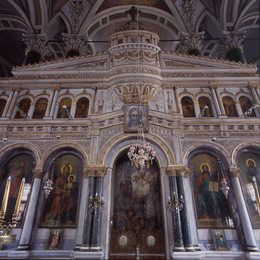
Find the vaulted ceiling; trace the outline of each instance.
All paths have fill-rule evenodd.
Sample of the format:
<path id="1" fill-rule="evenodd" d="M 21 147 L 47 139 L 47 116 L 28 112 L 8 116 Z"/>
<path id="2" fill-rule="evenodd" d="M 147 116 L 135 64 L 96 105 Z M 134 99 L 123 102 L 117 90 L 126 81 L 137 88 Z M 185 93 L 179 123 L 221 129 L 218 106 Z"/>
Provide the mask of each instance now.
<path id="1" fill-rule="evenodd" d="M 62 33 L 73 34 L 83 34 L 87 36 L 94 52 L 106 51 L 109 46 L 108 36 L 119 28 L 130 19 L 126 12 L 133 4 L 141 11 L 139 20 L 160 36 L 160 47 L 167 51 L 176 51 L 181 33 L 191 31 L 196 32 L 205 31 L 205 38 L 203 55 L 220 58 L 219 43 L 223 31 L 246 31 L 244 50 L 247 62 L 259 62 L 260 58 L 259 8 L 260 0 L 40 0 L 5 0 L 0 2 L 0 65 L 0 76 L 10 76 L 10 70 L 13 65 L 19 65 L 23 63 L 26 45 L 23 41 L 24 34 L 41 34 L 45 35 L 55 58 L 64 57 L 65 53 L 64 44 Z"/>

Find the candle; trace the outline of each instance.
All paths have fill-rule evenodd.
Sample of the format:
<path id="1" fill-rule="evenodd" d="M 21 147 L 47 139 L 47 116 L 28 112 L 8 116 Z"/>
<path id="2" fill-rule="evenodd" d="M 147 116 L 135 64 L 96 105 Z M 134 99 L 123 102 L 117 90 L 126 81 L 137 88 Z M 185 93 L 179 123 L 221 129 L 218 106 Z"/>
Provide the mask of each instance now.
<path id="1" fill-rule="evenodd" d="M 24 188 L 25 178 L 23 178 L 20 185 L 19 190 L 18 197 L 17 197 L 14 211 L 13 216 L 13 221 L 16 221 L 16 218 L 19 212 L 21 201 L 23 190 Z"/>
<path id="2" fill-rule="evenodd" d="M 11 176 L 9 176 L 6 183 L 4 195 L 1 207 L 0 216 L 1 219 L 4 219 L 6 212 L 8 202 L 9 192 L 10 190 Z"/>

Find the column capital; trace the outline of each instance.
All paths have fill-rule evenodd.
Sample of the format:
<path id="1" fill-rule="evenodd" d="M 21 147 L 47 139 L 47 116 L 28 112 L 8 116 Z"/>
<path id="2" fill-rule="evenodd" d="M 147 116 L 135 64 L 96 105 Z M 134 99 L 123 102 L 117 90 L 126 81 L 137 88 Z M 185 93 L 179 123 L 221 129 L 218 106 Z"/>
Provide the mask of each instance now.
<path id="1" fill-rule="evenodd" d="M 53 84 L 52 86 L 52 90 L 57 91 L 55 90 L 60 90 L 61 89 L 61 85 L 59 84 Z"/>
<path id="2" fill-rule="evenodd" d="M 103 177 L 105 175 L 106 171 L 106 167 L 102 165 L 90 165 L 85 167 L 84 167 L 83 171 L 84 177 Z"/>
<path id="3" fill-rule="evenodd" d="M 35 170 L 34 168 L 32 172 L 33 174 L 34 179 L 35 178 L 39 178 L 42 179 L 44 174 L 43 175 L 43 170 L 40 168 L 35 168 Z"/>
<path id="4" fill-rule="evenodd" d="M 233 177 L 231 178 L 235 177 L 239 177 L 240 173 L 240 169 L 236 167 L 230 167 L 229 173 L 230 177 Z"/>
<path id="5" fill-rule="evenodd" d="M 26 52 L 32 51 L 36 51 L 40 53 L 43 55 L 45 54 L 47 47 L 47 37 L 45 33 L 24 33 L 21 35 L 23 36 L 23 40 L 26 45 Z"/>
<path id="6" fill-rule="evenodd" d="M 258 87 L 258 82 L 256 81 L 249 81 L 248 83 L 249 87 L 253 89 L 257 89 Z"/>
<path id="7" fill-rule="evenodd" d="M 11 90 L 12 88 L 12 91 L 20 91 L 21 90 L 21 86 L 19 85 L 16 85 L 12 86 Z"/>
<path id="8" fill-rule="evenodd" d="M 243 46 L 245 38 L 245 31 L 223 31 L 222 33 L 222 37 L 221 41 L 223 48 L 225 51 L 229 51 L 234 48 L 238 48 L 242 50 L 243 50 Z"/>
<path id="9" fill-rule="evenodd" d="M 180 40 L 179 51 L 182 53 L 189 53 L 189 51 L 193 50 L 197 50 L 200 52 L 201 52 L 203 48 L 203 44 L 204 36 L 205 32 L 203 30 L 202 32 L 194 33 L 190 33 L 182 32 L 180 36 Z"/>
<path id="10" fill-rule="evenodd" d="M 209 81 L 209 86 L 210 88 L 215 89 L 219 88 L 219 81 Z"/>
<path id="11" fill-rule="evenodd" d="M 188 169 L 185 165 L 179 164 L 175 165 L 169 165 L 167 168 L 167 172 L 169 176 L 179 176 L 188 177 L 190 172 L 189 167 Z"/>

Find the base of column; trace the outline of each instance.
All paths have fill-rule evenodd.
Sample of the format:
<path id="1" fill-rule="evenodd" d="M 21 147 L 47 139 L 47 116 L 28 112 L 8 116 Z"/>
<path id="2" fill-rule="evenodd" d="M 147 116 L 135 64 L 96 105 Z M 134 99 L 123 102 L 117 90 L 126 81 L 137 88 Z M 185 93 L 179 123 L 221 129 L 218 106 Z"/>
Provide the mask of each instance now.
<path id="1" fill-rule="evenodd" d="M 193 245 L 194 249 L 197 251 L 201 251 L 201 248 L 197 245 Z"/>
<path id="2" fill-rule="evenodd" d="M 26 244 L 24 245 L 18 245 L 17 250 L 20 251 L 30 250 L 30 245 Z"/>
<path id="3" fill-rule="evenodd" d="M 193 252 L 196 251 L 194 247 L 192 246 L 188 246 L 186 247 L 185 245 L 185 251 L 189 252 Z"/>
<path id="4" fill-rule="evenodd" d="M 174 252 L 183 252 L 186 250 L 184 249 L 186 248 L 182 247 L 175 246 L 173 249 Z"/>
<path id="5" fill-rule="evenodd" d="M 251 252 L 255 252 L 259 251 L 257 247 L 255 246 L 246 246 L 246 251 Z"/>
<path id="6" fill-rule="evenodd" d="M 90 246 L 92 247 L 86 246 L 81 246 L 79 249 L 79 251 L 87 252 L 85 251 L 97 252 L 102 251 L 102 248 L 99 246 Z"/>
<path id="7" fill-rule="evenodd" d="M 74 248 L 73 250 L 75 251 L 79 251 L 83 246 L 82 244 L 77 244 Z"/>

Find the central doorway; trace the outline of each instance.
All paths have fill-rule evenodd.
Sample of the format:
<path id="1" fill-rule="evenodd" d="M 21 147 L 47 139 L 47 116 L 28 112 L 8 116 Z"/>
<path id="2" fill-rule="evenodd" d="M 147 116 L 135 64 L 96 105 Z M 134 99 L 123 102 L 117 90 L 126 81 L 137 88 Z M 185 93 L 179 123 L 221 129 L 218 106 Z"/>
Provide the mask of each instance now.
<path id="1" fill-rule="evenodd" d="M 161 200 L 159 167 L 155 161 L 149 168 L 142 170 L 138 170 L 129 160 L 125 153 L 116 160 L 114 165 L 113 184 L 112 222 L 110 238 L 110 252 L 109 259 L 165 259 L 165 244 Z"/>

